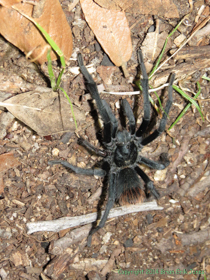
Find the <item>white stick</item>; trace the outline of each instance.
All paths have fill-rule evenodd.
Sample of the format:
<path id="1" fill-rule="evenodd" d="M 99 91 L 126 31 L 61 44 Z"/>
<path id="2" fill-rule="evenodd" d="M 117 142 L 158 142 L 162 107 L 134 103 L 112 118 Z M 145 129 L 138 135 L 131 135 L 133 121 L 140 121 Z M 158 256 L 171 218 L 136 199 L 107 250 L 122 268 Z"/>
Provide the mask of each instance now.
<path id="1" fill-rule="evenodd" d="M 115 92 L 104 91 L 100 92 L 103 93 L 115 95 L 137 95 L 141 93 L 141 91 L 125 92 Z M 156 88 L 150 89 L 148 90 L 150 94 L 151 93 L 157 91 L 166 87 L 170 84 L 168 83 L 166 83 Z"/>
<path id="2" fill-rule="evenodd" d="M 66 217 L 55 220 L 49 221 L 30 222 L 26 224 L 27 226 L 28 232 L 26 233 L 31 234 L 40 231 L 49 231 L 58 232 L 61 230 L 73 227 L 80 225 L 84 225 L 96 221 L 97 217 L 97 213 L 95 212 L 96 213 L 92 213 L 85 215 L 73 217 Z M 120 216 L 127 214 L 144 211 L 161 210 L 164 208 L 159 206 L 158 206 L 156 201 L 155 200 L 153 201 L 140 204 L 132 205 L 117 207 L 111 210 L 109 214 L 108 218 L 112 218 Z M 103 216 L 104 212 L 103 210 L 101 216 Z"/>

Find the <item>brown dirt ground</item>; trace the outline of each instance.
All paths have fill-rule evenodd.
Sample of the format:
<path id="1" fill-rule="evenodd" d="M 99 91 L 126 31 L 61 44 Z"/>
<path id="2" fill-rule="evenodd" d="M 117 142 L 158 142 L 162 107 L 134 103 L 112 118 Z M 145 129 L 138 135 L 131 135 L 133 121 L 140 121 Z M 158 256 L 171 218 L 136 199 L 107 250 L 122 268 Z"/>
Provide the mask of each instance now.
<path id="1" fill-rule="evenodd" d="M 86 248 L 84 240 L 71 245 L 61 254 L 50 253 L 56 240 L 68 235 L 73 229 L 64 230 L 57 233 L 47 232 L 39 232 L 29 235 L 26 226 L 26 222 L 52 220 L 67 216 L 77 216 L 97 211 L 99 197 L 89 204 L 89 199 L 103 184 L 103 180 L 92 177 L 70 173 L 64 168 L 58 165 L 51 167 L 47 163 L 54 158 L 64 158 L 81 167 L 92 167 L 97 161 L 97 157 L 77 144 L 77 138 L 74 133 L 53 135 L 48 137 L 41 137 L 15 119 L 7 125 L 6 136 L 0 139 L 0 154 L 12 151 L 21 164 L 13 169 L 8 170 L 3 177 L 5 188 L 0 201 L 1 218 L 0 223 L 0 279 L 30 279 L 110 279 L 204 279 L 204 270 L 210 280 L 210 208 L 209 151 L 210 130 L 208 117 L 203 123 L 196 108 L 191 108 L 171 131 L 162 135 L 143 150 L 144 155 L 157 160 L 162 151 L 168 152 L 171 163 L 163 180 L 153 181 L 161 195 L 158 204 L 163 207 L 163 211 L 154 211 L 131 214 L 109 220 L 104 227 L 93 236 L 92 247 Z M 78 119 L 78 134 L 86 138 L 97 147 L 101 147 L 100 140 L 101 132 L 97 125 L 97 115 L 89 101 L 90 94 L 84 95 L 85 84 L 82 75 L 75 77 L 67 71 L 63 82 L 73 103 L 85 113 L 85 120 Z M 28 65 L 23 55 L 10 46 L 8 51 L 8 43 L 1 38 L 1 72 L 17 73 L 28 82 L 38 85 L 46 86 L 49 84 L 45 76 Z M 85 21 L 83 28 L 73 25 L 75 16 L 82 15 L 81 9 L 78 4 L 74 12 L 67 12 L 67 1 L 61 1 L 73 31 L 75 48 L 81 49 L 86 65 L 96 58 L 102 62 L 103 52 Z M 136 18 L 132 15 L 128 15 L 129 24 L 132 28 L 132 39 L 138 49 L 149 28 L 154 22 L 153 16 L 140 16 Z M 202 98 L 207 100 L 200 103 L 204 116 L 208 116 L 209 110 L 209 82 L 202 80 L 201 76 L 205 73 L 210 77 L 210 71 L 199 71 L 196 81 L 201 82 Z M 170 112 L 167 127 L 175 120 L 183 107 L 188 103 L 174 90 L 174 102 Z M 129 92 L 132 88 L 119 69 L 115 67 L 112 82 L 118 92 L 119 85 Z M 142 96 L 126 98 L 136 110 L 139 125 L 142 115 Z M 110 104 L 116 115 L 118 115 L 118 96 L 103 94 L 103 98 Z M 133 78 L 136 74 L 137 62 L 135 54 L 128 64 L 128 71 Z M 200 185 L 199 181 L 203 177 L 208 183 L 199 193 L 188 193 L 189 189 Z M 163 19 L 164 28 L 168 33 L 177 22 Z M 189 77 L 185 86 L 196 92 L 194 77 Z M 151 129 L 157 124 L 158 118 L 153 109 Z M 154 170 L 144 169 L 151 179 L 158 175 Z M 101 79 L 98 75 L 94 77 L 97 84 L 101 84 Z M 55 149 L 59 149 L 59 157 L 53 156 Z M 104 209 L 107 197 L 100 200 Z M 77 66 L 77 61 L 71 61 L 69 66 Z M 189 1 L 180 1 L 183 6 Z M 182 10 L 182 16 L 189 11 Z M 163 104 L 167 96 L 162 96 Z M 4 125 L 1 118 L 0 128 Z M 208 166 L 203 167 L 205 160 Z M 7 113 L 2 111 L 1 115 Z"/>

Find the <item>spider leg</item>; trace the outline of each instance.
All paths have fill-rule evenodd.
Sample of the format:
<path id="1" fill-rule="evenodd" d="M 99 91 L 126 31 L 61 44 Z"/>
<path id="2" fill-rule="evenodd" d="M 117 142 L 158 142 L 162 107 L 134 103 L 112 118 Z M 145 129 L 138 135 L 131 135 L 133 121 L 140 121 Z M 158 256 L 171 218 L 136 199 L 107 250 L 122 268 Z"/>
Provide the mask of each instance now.
<path id="1" fill-rule="evenodd" d="M 140 156 L 138 160 L 138 163 L 144 164 L 149 167 L 153 169 L 160 170 L 162 170 L 166 168 L 170 163 L 167 157 L 167 154 L 166 153 L 162 153 L 160 157 L 161 160 L 159 162 L 151 160 L 147 158 Z"/>
<path id="2" fill-rule="evenodd" d="M 150 114 L 151 108 L 149 99 L 148 84 L 148 77 L 144 63 L 143 58 L 143 56 L 141 50 L 140 51 L 139 49 L 138 54 L 140 65 L 141 70 L 143 78 L 142 80 L 141 78 L 141 82 L 143 94 L 143 98 L 144 106 L 143 105 L 144 110 L 144 114 L 142 123 L 138 129 L 136 133 L 137 138 L 138 137 L 141 137 L 145 132 L 148 125 L 150 121 Z"/>
<path id="3" fill-rule="evenodd" d="M 104 106 L 104 107 L 106 110 L 110 119 L 111 125 L 111 137 L 114 138 L 116 137 L 116 134 L 118 126 L 118 122 L 113 113 L 110 107 L 105 100 L 102 100 L 102 102 Z"/>
<path id="4" fill-rule="evenodd" d="M 106 175 L 106 171 L 102 169 L 98 168 L 93 168 L 85 169 L 72 165 L 66 161 L 59 160 L 55 160 L 53 161 L 49 161 L 48 164 L 51 165 L 57 164 L 61 164 L 65 167 L 70 169 L 76 173 L 76 174 L 80 174 L 94 176 L 94 175 L 97 176 L 104 177 Z"/>
<path id="5" fill-rule="evenodd" d="M 147 192 L 149 191 L 154 195 L 157 200 L 160 196 L 156 189 L 155 188 L 153 183 L 143 170 L 138 167 L 140 166 L 136 166 L 135 169 L 139 176 L 142 178 L 146 185 Z"/>
<path id="6" fill-rule="evenodd" d="M 95 232 L 97 232 L 100 228 L 104 227 L 106 221 L 108 217 L 109 213 L 113 206 L 115 201 L 115 197 L 116 181 L 116 174 L 112 173 L 110 176 L 109 183 L 109 195 L 108 200 L 104 214 L 98 226 L 92 229 L 91 230 L 89 234 L 87 242 L 87 246 L 89 247 L 91 246 L 92 236 Z"/>
<path id="7" fill-rule="evenodd" d="M 172 74 L 169 81 L 168 92 L 168 98 L 165 109 L 164 108 L 164 113 L 162 118 L 160 122 L 159 128 L 154 131 L 154 132 L 144 139 L 143 140 L 141 143 L 143 146 L 146 145 L 151 142 L 159 136 L 165 129 L 166 124 L 168 115 L 169 112 L 173 101 L 173 97 L 172 92 L 173 94 L 173 90 L 172 86 L 175 78 L 175 74 Z"/>
<path id="8" fill-rule="evenodd" d="M 109 107 L 108 104 L 102 101 L 98 92 L 97 86 L 92 77 L 89 73 L 84 65 L 81 53 L 79 53 L 78 56 L 78 63 L 81 71 L 83 75 L 87 81 L 87 87 L 90 92 L 93 99 L 95 99 L 98 109 L 104 123 L 104 142 L 106 143 L 110 143 L 111 141 L 111 136 L 113 135 L 113 131 L 112 126 L 113 128 L 112 122 L 115 123 L 117 122 L 112 112 L 112 116 L 108 113 L 109 109 L 110 111 L 112 110 L 107 108 Z M 114 118 L 114 122 L 113 120 Z"/>
<path id="9" fill-rule="evenodd" d="M 122 102 L 122 106 L 124 115 L 128 118 L 129 123 L 129 127 L 131 135 L 133 135 L 135 132 L 135 118 L 133 114 L 133 112 L 127 100 L 125 99 L 123 99 Z"/>
<path id="10" fill-rule="evenodd" d="M 81 137 L 79 138 L 78 139 L 78 144 L 84 147 L 88 150 L 94 153 L 99 156 L 104 157 L 108 156 L 107 155 L 107 154 L 104 150 L 100 149 L 99 149 L 95 147 L 83 138 Z"/>

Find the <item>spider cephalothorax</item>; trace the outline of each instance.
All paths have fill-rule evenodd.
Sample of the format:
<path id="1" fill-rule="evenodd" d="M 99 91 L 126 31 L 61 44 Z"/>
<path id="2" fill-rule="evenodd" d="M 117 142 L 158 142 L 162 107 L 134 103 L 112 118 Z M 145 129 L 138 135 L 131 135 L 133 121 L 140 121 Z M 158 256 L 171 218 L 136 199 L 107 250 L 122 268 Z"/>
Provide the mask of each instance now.
<path id="1" fill-rule="evenodd" d="M 87 87 L 96 103 L 96 105 L 104 123 L 104 129 L 103 142 L 104 150 L 98 149 L 82 138 L 79 138 L 79 143 L 99 156 L 104 157 L 104 165 L 100 168 L 95 168 L 85 169 L 74 166 L 65 161 L 59 160 L 49 162 L 49 164 L 57 164 L 59 163 L 75 172 L 75 173 L 88 175 L 107 176 L 109 184 L 108 200 L 104 214 L 98 226 L 92 229 L 89 234 L 88 241 L 88 246 L 90 246 L 93 233 L 103 227 L 107 219 L 109 212 L 113 206 L 115 201 L 122 203 L 132 203 L 141 202 L 144 198 L 146 194 L 152 193 L 157 199 L 159 195 L 152 182 L 143 170 L 139 167 L 139 163 L 160 171 L 165 168 L 170 164 L 165 153 L 161 155 L 161 160 L 157 162 L 141 156 L 140 152 L 144 146 L 156 139 L 165 129 L 167 118 L 172 102 L 172 86 L 175 75 L 171 75 L 168 88 L 168 98 L 162 119 L 158 128 L 148 136 L 144 138 L 144 134 L 150 121 L 150 106 L 148 88 L 148 78 L 143 61 L 143 57 L 140 50 L 138 53 L 142 75 L 141 83 L 143 91 L 144 107 L 143 122 L 136 131 L 136 124 L 132 109 L 126 99 L 122 100 L 121 104 L 124 115 L 127 117 L 129 125 L 129 132 L 125 129 L 118 131 L 118 122 L 106 101 L 102 100 L 99 95 L 96 84 L 84 65 L 81 54 L 78 55 L 78 61 L 81 71 L 87 82 Z M 145 189 L 140 179 L 141 177 L 145 183 Z"/>

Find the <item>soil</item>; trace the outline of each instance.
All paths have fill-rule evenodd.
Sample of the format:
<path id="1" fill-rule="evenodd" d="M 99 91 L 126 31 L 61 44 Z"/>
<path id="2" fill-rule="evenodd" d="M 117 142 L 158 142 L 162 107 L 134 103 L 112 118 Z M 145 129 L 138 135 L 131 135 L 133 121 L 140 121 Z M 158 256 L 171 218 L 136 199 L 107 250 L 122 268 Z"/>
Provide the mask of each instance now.
<path id="1" fill-rule="evenodd" d="M 143 149 L 143 155 L 158 161 L 161 152 L 167 152 L 171 163 L 165 171 L 160 172 L 143 167 L 148 176 L 152 179 L 161 196 L 157 203 L 163 210 L 141 212 L 127 215 L 108 220 L 103 228 L 93 235 L 91 248 L 86 247 L 87 235 L 78 241 L 70 243 L 64 250 L 60 248 L 70 241 L 62 238 L 71 236 L 72 232 L 78 235 L 85 232 L 85 227 L 70 228 L 56 232 L 42 231 L 31 234 L 27 233 L 27 222 L 54 220 L 63 217 L 74 217 L 98 211 L 98 207 L 103 211 L 107 203 L 106 189 L 100 196 L 103 179 L 72 173 L 60 165 L 49 166 L 48 161 L 61 158 L 83 168 L 90 168 L 102 159 L 91 153 L 77 143 L 78 138 L 73 130 L 42 137 L 19 121 L 11 117 L 9 112 L 1 107 L 0 116 L 1 135 L 0 140 L 0 155 L 12 152 L 20 164 L 3 174 L 4 190 L 0 198 L 1 222 L 0 233 L 0 280 L 27 279 L 31 280 L 42 279 L 110 279 L 156 279 L 210 279 L 210 189 L 209 147 L 210 139 L 209 108 L 210 104 L 209 95 L 210 91 L 209 82 L 201 78 L 205 73 L 209 78 L 210 72 L 204 69 L 190 76 L 179 85 L 197 93 L 196 81 L 200 81 L 201 91 L 199 104 L 205 117 L 204 122 L 196 108 L 191 107 L 184 116 L 170 131 L 166 131 L 153 142 Z M 138 64 L 136 53 L 151 26 L 155 24 L 154 16 L 136 16 L 131 14 L 127 15 L 131 29 L 134 48 L 132 59 L 128 62 L 127 69 L 130 75 L 129 79 L 124 78 L 121 69 L 110 65 L 111 70 L 101 64 L 105 55 L 85 20 L 82 28 L 74 24 L 75 15 L 83 17 L 79 3 L 73 11 L 68 12 L 67 1 L 61 1 L 63 9 L 72 28 L 74 39 L 74 49 L 81 49 L 86 66 L 95 60 L 98 74 L 93 75 L 97 85 L 108 78 L 112 81 L 109 86 L 114 91 L 131 91 L 135 89 L 132 83 L 137 74 Z M 101 122 L 90 96 L 86 90 L 82 73 L 76 76 L 70 73 L 70 67 L 78 66 L 76 59 L 71 61 L 63 78 L 63 86 L 67 91 L 73 104 L 84 113 L 85 119 L 77 118 L 78 128 L 77 133 L 98 148 L 102 148 L 101 142 L 102 134 Z M 13 74 L 17 79 L 10 81 L 18 88 L 12 92 L 0 92 L 1 101 L 28 89 L 31 85 L 49 87 L 49 80 L 39 67 L 32 66 L 20 52 L 0 37 L 1 56 L 0 65 L 0 74 L 9 79 Z M 167 130 L 187 104 L 181 95 L 174 91 L 173 96 L 174 100 L 167 122 Z M 143 98 L 139 95 L 126 98 L 134 110 L 137 118 L 137 127 L 142 122 Z M 102 93 L 102 97 L 111 107 L 115 114 L 119 119 L 119 96 Z M 162 19 L 165 31 L 169 33 L 179 20 Z M 160 119 L 152 108 L 152 119 L 149 129 L 154 130 Z M 27 84 L 24 90 L 17 87 L 18 77 L 22 78 Z M 164 105 L 167 99 L 167 91 L 159 94 Z M 188 7 L 188 1 L 181 0 L 179 6 Z M 62 246 L 55 245 L 57 240 L 62 240 Z M 189 8 L 182 11 L 182 16 L 188 13 Z M 152 97 L 158 105 L 156 96 L 153 92 Z"/>

